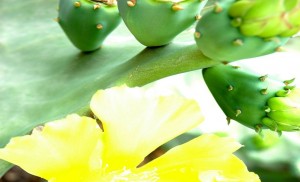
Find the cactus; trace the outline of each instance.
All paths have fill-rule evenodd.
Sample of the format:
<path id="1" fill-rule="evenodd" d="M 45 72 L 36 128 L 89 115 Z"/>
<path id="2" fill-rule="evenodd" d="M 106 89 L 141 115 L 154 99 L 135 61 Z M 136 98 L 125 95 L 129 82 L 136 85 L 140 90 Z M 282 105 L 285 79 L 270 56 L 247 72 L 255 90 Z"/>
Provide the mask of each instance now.
<path id="1" fill-rule="evenodd" d="M 246 126 L 254 129 L 259 132 L 265 127 L 278 132 L 285 131 L 300 131 L 300 90 L 291 85 L 294 79 L 282 81 L 271 75 L 260 75 L 250 70 L 235 66 L 227 65 L 220 65 L 203 70 L 203 76 L 208 87 L 215 99 L 226 115 L 228 120 L 233 119 Z"/>
<path id="2" fill-rule="evenodd" d="M 119 0 L 118 3 L 119 10 L 122 17 L 126 25 L 131 32 L 141 44 L 151 47 L 154 46 L 160 46 L 165 45 L 171 42 L 174 37 L 184 30 L 191 26 L 194 22 L 200 18 L 199 14 L 201 10 L 204 6 L 208 0 L 181 0 L 177 1 L 173 0 Z"/>
<path id="3" fill-rule="evenodd" d="M 220 45 L 218 49 L 212 52 L 213 56 L 217 56 L 221 53 L 220 59 L 205 57 L 194 42 L 193 32 L 184 31 L 174 39 L 179 27 L 187 26 L 188 22 L 179 25 L 180 21 L 174 20 L 160 24 L 163 28 L 155 33 L 175 33 L 164 39 L 145 36 L 146 40 L 160 43 L 159 45 L 168 44 L 173 38 L 173 43 L 168 45 L 154 48 L 146 48 L 134 40 L 134 36 L 129 32 L 123 23 L 110 35 L 102 49 L 89 54 L 81 53 L 71 45 L 61 28 L 51 20 L 58 14 L 55 10 L 58 1 L 30 0 L 23 1 L 13 0 L 1 0 L 0 5 L 0 75 L 1 79 L 0 100 L 0 147 L 5 146 L 11 138 L 29 133 L 35 127 L 64 116 L 75 112 L 82 115 L 91 114 L 87 108 L 91 97 L 97 90 L 123 84 L 130 86 L 142 86 L 168 76 L 214 66 L 227 59 L 233 51 L 239 52 L 231 46 L 224 45 L 224 35 L 214 32 L 211 26 L 215 26 L 213 22 L 208 22 L 205 13 L 203 20 L 207 22 L 195 36 L 197 38 L 206 38 L 205 47 Z M 84 52 L 94 50 L 100 47 L 105 36 L 104 32 L 109 33 L 102 22 L 103 19 L 110 26 L 116 26 L 121 20 L 116 6 L 110 6 L 111 2 L 98 0 L 60 0 L 59 14 L 58 21 L 67 35 L 75 45 Z M 290 87 L 289 95 L 283 98 L 285 90 L 276 93 L 287 85 L 274 81 L 277 86 L 268 87 L 267 91 L 272 93 L 277 100 L 268 99 L 265 94 L 261 96 L 262 101 L 258 102 L 264 107 L 266 103 L 270 106 L 263 112 L 257 108 L 250 112 L 261 113 L 261 118 L 250 116 L 258 121 L 249 124 L 251 128 L 269 128 L 279 131 L 293 130 L 298 127 L 298 109 L 290 106 L 291 99 L 297 98 L 299 91 Z M 226 9 L 224 5 L 227 1 L 223 0 L 218 6 L 214 6 L 219 15 L 225 15 L 223 23 L 229 22 L 230 26 L 226 32 L 231 42 L 232 34 L 240 36 L 244 39 L 234 41 L 236 45 L 245 44 L 251 42 L 251 46 L 244 47 L 244 53 L 250 57 L 254 57 L 275 49 L 289 39 L 281 37 L 267 38 L 263 35 L 247 36 L 242 33 L 244 24 L 239 24 L 239 19 L 233 14 L 229 15 L 229 5 L 227 4 L 228 13 L 224 13 Z M 200 11 L 193 13 L 186 8 L 191 4 L 198 5 L 191 7 L 201 9 L 205 2 L 188 1 L 172 1 L 138 0 L 136 6 L 126 7 L 136 11 L 140 3 L 165 4 L 173 14 L 186 18 L 190 12 L 191 16 L 187 20 L 193 23 L 199 17 Z M 154 32 L 157 27 L 156 21 L 168 16 L 160 11 L 152 11 L 150 29 L 143 29 L 143 36 Z M 281 53 L 285 55 L 282 60 L 288 65 L 288 69 L 297 64 L 296 59 L 288 58 L 289 53 Z M 243 108 L 230 116 L 234 119 L 236 113 L 238 119 L 251 108 L 250 102 L 247 108 Z M 10 168 L 10 164 L 0 161 L 0 177 Z M 284 1 L 288 10 L 292 10 L 297 0 Z M 280 36 L 290 36 L 298 29 L 296 28 L 289 32 L 280 32 Z M 280 107 L 292 111 L 283 113 L 276 110 L 278 102 Z M 295 45 L 294 49 L 298 51 L 297 38 L 293 38 L 290 42 Z M 292 16 L 297 20 L 299 11 L 296 7 L 296 13 Z M 246 93 L 241 91 L 245 95 L 255 88 L 251 85 Z M 205 36 L 205 29 L 211 34 L 210 39 Z M 125 3 L 133 6 L 132 2 L 119 1 L 120 4 Z M 260 100 L 259 95 L 253 93 L 255 99 Z M 203 13 L 208 11 L 211 0 Z M 292 79 L 285 84 L 291 85 Z M 300 22 L 291 19 L 291 23 Z M 169 22 L 173 27 L 166 27 Z M 202 106 L 209 105 L 202 101 Z M 140 15 L 144 16 L 145 8 Z M 16 6 L 6 6 L 11 3 Z M 227 29 L 219 28 L 223 32 Z M 229 29 L 238 33 L 231 33 Z M 229 91 L 235 87 L 228 87 Z M 260 124 L 253 127 L 252 124 Z M 266 39 L 270 42 L 261 41 Z M 223 39 L 218 38 L 223 35 Z M 263 84 L 262 89 L 266 89 Z M 241 0 L 236 2 L 245 2 Z"/>
<path id="4" fill-rule="evenodd" d="M 57 19 L 58 22 L 70 40 L 76 47 L 84 52 L 94 51 L 100 47 L 107 36 L 120 24 L 121 20 L 117 7 L 113 0 L 112 1 L 92 0 L 60 0 L 59 5 L 59 15 Z"/>
<path id="5" fill-rule="evenodd" d="M 256 57 L 272 53 L 279 50 L 286 43 L 290 36 L 299 31 L 300 14 L 299 7 L 300 3 L 296 0 L 254 0 L 242 0 L 238 1 L 232 0 L 223 0 L 203 16 L 196 26 L 195 37 L 196 42 L 200 50 L 207 56 L 213 59 L 223 62 L 229 62 L 247 58 Z M 284 19 L 288 16 L 287 20 Z"/>

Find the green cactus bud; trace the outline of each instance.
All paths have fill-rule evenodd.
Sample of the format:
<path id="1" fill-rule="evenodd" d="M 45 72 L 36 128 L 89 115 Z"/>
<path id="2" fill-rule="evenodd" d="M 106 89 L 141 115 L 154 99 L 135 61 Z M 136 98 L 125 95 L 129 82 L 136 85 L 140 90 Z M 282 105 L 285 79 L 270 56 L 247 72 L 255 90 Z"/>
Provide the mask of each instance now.
<path id="1" fill-rule="evenodd" d="M 244 27 L 248 26 L 246 31 L 250 32 L 266 34 L 262 28 L 260 22 L 253 22 L 249 27 L 244 21 L 243 17 L 249 12 L 252 6 L 254 6 L 256 1 L 252 0 L 246 1 L 242 0 L 238 1 L 232 0 L 224 0 L 217 4 L 216 3 L 216 8 L 212 9 L 204 14 L 200 21 L 197 23 L 195 35 L 195 40 L 197 45 L 204 55 L 212 59 L 223 62 L 229 62 L 249 58 L 256 57 L 268 54 L 273 53 L 288 41 L 288 37 L 275 36 L 267 38 L 256 36 L 247 36 L 240 31 L 241 24 Z M 278 25 L 278 22 L 282 24 L 281 19 L 272 20 L 267 28 L 272 30 L 273 27 Z M 230 14 L 234 15 L 231 18 Z M 272 5 L 271 8 L 275 8 Z M 296 31 L 291 29 L 290 31 Z"/>
<path id="2" fill-rule="evenodd" d="M 234 19 L 238 18 L 241 19 L 241 22 L 238 27 L 239 27 L 242 34 L 249 36 L 257 36 L 261 37 L 266 38 L 277 36 L 281 36 L 288 37 L 293 35 L 300 30 L 300 0 L 241 0 L 236 2 L 230 7 L 229 11 L 229 15 Z"/>
<path id="3" fill-rule="evenodd" d="M 257 150 L 266 150 L 276 146 L 280 141 L 280 136 L 276 132 L 268 130 L 262 130 L 262 132 L 260 134 L 256 134 L 248 137 L 244 139 L 241 143 L 248 149 Z"/>
<path id="4" fill-rule="evenodd" d="M 84 0 L 60 0 L 59 5 L 59 12 L 58 21 L 65 33 L 73 44 L 79 49 L 85 52 L 89 51 L 93 51 L 99 48 L 102 44 L 105 38 L 120 24 L 121 20 L 116 4 L 114 4 L 114 1 L 85 0 Z"/>
<path id="5" fill-rule="evenodd" d="M 198 20 L 199 14 L 201 10 L 204 6 L 208 0 L 139 0 L 119 0 L 118 3 L 119 10 L 122 17 L 126 25 L 131 32 L 140 43 L 146 46 L 160 46 L 165 45 L 169 43 L 181 32 L 186 29 Z"/>
<path id="6" fill-rule="evenodd" d="M 220 65 L 209 68 L 203 70 L 204 79 L 209 89 L 217 102 L 228 118 L 235 120 L 244 125 L 259 131 L 265 127 L 278 132 L 285 131 L 296 131 L 300 130 L 300 89 L 288 85 L 292 83 L 293 79 L 285 81 L 279 80 L 269 75 L 259 75 L 253 71 L 228 65 Z"/>
<path id="7" fill-rule="evenodd" d="M 270 109 L 268 113 L 267 112 L 268 117 L 266 117 L 262 122 L 270 128 L 288 131 L 300 130 L 300 90 L 299 88 L 295 88 L 287 91 L 285 89 L 286 95 L 278 94 L 274 97 L 270 98 L 267 102 Z M 283 93 L 280 90 L 279 93 Z"/>
<path id="8" fill-rule="evenodd" d="M 229 14 L 233 17 L 243 17 L 253 5 L 256 2 L 254 1 L 236 1 L 236 2 L 232 4 L 229 10 Z"/>

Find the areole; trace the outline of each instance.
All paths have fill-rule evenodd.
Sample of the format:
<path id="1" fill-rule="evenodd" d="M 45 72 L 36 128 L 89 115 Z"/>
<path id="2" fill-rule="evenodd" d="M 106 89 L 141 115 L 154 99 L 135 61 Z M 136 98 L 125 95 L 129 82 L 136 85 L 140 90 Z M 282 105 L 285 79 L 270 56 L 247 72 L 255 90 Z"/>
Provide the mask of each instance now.
<path id="1" fill-rule="evenodd" d="M 101 3 L 111 6 L 113 6 L 117 4 L 117 0 L 87 0 L 89 1 L 97 3 Z"/>

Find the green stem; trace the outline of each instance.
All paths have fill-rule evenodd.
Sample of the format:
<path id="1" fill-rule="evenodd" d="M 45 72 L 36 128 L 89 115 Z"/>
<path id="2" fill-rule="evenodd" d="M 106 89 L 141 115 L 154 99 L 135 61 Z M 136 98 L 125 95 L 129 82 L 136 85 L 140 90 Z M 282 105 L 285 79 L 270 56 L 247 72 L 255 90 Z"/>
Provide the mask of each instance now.
<path id="1" fill-rule="evenodd" d="M 207 57 L 203 55 L 194 43 L 188 43 L 182 44 L 174 43 L 169 45 L 161 47 L 155 48 L 146 48 L 137 55 L 132 58 L 125 63 L 121 65 L 115 70 L 110 74 L 121 73 L 120 69 L 128 70 L 121 75 L 119 80 L 117 80 L 116 85 L 125 84 L 129 86 L 141 86 L 160 79 L 166 77 L 177 74 L 191 71 L 204 68 L 213 66 L 221 62 L 214 61 Z"/>
<path id="2" fill-rule="evenodd" d="M 211 59 L 203 55 L 202 53 L 193 42 L 187 42 L 183 43 L 173 43 L 169 45 L 160 47 L 152 48 L 146 48 L 130 59 L 112 70 L 104 76 L 96 80 L 91 85 L 87 85 L 81 89 L 82 95 L 90 90 L 93 90 L 94 85 L 101 85 L 102 89 L 125 84 L 131 87 L 142 86 L 160 79 L 177 74 L 191 71 L 209 67 L 214 66 L 221 63 L 220 62 L 211 60 Z M 91 113 L 89 105 L 85 103 L 84 105 L 78 107 L 75 112 L 81 115 L 90 115 Z M 89 97 L 91 95 L 85 94 Z"/>

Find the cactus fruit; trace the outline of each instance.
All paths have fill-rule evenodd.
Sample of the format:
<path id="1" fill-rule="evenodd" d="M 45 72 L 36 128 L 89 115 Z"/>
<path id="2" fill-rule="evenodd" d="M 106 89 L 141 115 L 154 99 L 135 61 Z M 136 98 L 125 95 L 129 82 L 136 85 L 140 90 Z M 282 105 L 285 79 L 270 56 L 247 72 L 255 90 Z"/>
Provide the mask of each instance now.
<path id="1" fill-rule="evenodd" d="M 119 0 L 118 3 L 120 14 L 123 20 L 128 28 L 138 41 L 142 44 L 149 47 L 166 45 L 172 41 L 178 34 L 186 29 L 194 23 L 200 18 L 199 14 L 201 10 L 206 4 L 207 0 L 140 0 Z"/>
<path id="2" fill-rule="evenodd" d="M 295 86 L 291 85 L 294 79 L 283 81 L 277 79 L 273 76 L 269 75 L 259 75 L 249 70 L 234 66 L 224 64 L 209 68 L 203 70 L 204 79 L 209 89 L 217 102 L 223 111 L 227 116 L 228 120 L 233 119 L 246 126 L 259 131 L 265 127 L 278 132 L 285 131 L 296 131 L 300 130 L 300 88 L 295 88 Z"/>
<path id="3" fill-rule="evenodd" d="M 249 58 L 256 57 L 272 53 L 279 49 L 283 45 L 287 42 L 291 35 L 298 31 L 300 22 L 299 0 L 241 0 L 237 1 L 233 0 L 223 0 L 218 3 L 216 3 L 214 8 L 205 13 L 201 19 L 197 24 L 195 34 L 195 40 L 199 48 L 203 53 L 203 54 L 212 59 L 223 62 L 229 62 Z"/>
<path id="4" fill-rule="evenodd" d="M 121 20 L 118 10 L 117 6 L 114 1 L 96 0 L 60 0 L 59 5 L 59 11 L 58 22 L 70 40 L 76 47 L 84 52 L 93 51 L 99 48 L 102 44 L 105 38 L 120 24 Z"/>

